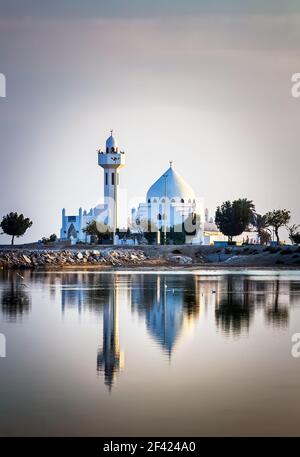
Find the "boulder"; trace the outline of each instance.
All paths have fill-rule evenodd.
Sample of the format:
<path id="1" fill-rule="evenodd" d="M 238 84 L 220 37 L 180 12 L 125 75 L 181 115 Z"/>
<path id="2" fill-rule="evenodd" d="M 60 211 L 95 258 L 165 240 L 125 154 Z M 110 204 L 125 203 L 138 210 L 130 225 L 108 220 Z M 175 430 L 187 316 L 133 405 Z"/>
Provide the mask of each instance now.
<path id="1" fill-rule="evenodd" d="M 173 255 L 169 257 L 168 256 L 168 260 L 175 263 L 182 265 L 192 264 L 193 261 L 191 257 L 183 255 Z"/>

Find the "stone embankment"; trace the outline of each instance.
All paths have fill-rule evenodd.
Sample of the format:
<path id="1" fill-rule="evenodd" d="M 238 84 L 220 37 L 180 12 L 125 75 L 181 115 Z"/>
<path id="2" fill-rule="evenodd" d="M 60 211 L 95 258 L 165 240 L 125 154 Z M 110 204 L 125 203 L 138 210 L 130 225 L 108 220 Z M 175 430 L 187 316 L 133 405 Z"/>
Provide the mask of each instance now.
<path id="1" fill-rule="evenodd" d="M 223 247 L 187 245 L 177 246 L 154 246 L 146 245 L 129 248 L 129 247 L 98 246 L 55 249 L 36 249 L 20 246 L 13 248 L 6 246 L 0 247 L 0 268 L 40 268 L 55 269 L 77 267 L 96 268 L 100 269 L 111 268 L 172 269 L 223 268 L 252 268 L 263 267 L 300 269 L 300 246 L 243 246 Z"/>
<path id="2" fill-rule="evenodd" d="M 51 267 L 76 266 L 103 265 L 111 266 L 134 265 L 146 262 L 148 258 L 145 253 L 141 250 L 107 249 L 100 250 L 82 250 L 78 251 L 65 250 L 61 251 L 41 250 L 4 250 L 0 251 L 0 267 L 5 268 L 28 268 Z"/>

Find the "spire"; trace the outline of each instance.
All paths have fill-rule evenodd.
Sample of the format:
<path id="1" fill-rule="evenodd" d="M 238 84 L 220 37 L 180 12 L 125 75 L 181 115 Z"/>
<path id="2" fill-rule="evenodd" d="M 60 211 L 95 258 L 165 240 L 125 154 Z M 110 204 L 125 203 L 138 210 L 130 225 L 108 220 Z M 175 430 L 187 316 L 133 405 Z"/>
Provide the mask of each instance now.
<path id="1" fill-rule="evenodd" d="M 172 168 L 173 160 L 169 161 L 170 164 L 170 168 Z"/>

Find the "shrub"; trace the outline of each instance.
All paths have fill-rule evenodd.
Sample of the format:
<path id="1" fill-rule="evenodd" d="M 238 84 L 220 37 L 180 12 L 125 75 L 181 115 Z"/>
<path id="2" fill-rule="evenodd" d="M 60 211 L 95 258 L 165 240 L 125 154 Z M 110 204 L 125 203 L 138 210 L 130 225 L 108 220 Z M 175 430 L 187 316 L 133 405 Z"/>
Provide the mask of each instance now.
<path id="1" fill-rule="evenodd" d="M 280 251 L 280 254 L 283 255 L 290 255 L 292 253 L 291 249 L 287 248 L 289 249 L 284 249 Z"/>

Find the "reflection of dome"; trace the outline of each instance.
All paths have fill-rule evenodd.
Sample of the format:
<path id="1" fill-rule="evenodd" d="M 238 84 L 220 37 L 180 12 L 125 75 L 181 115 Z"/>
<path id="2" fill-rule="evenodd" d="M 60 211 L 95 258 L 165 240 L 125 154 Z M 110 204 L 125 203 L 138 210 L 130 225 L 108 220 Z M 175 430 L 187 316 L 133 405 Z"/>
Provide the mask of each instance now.
<path id="1" fill-rule="evenodd" d="M 106 141 L 106 149 L 109 149 L 114 148 L 115 151 L 118 147 L 118 143 L 117 139 L 113 136 L 113 132 L 111 129 L 111 134 Z"/>
<path id="2" fill-rule="evenodd" d="M 175 170 L 171 166 L 149 189 L 147 193 L 147 200 L 153 198 L 162 198 L 166 195 L 169 199 L 182 199 L 186 202 L 190 199 L 194 199 L 195 195 L 193 190 Z"/>

